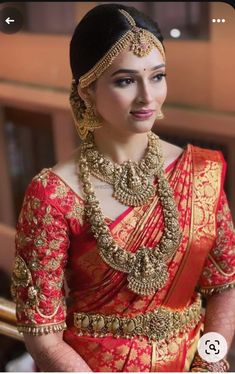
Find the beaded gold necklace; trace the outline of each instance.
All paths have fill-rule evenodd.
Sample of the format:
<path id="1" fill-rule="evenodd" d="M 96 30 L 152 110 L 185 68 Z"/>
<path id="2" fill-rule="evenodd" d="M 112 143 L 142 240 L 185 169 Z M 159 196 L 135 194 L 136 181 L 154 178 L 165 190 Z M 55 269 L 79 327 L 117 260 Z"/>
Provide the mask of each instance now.
<path id="1" fill-rule="evenodd" d="M 82 184 L 85 197 L 85 214 L 90 224 L 94 236 L 97 241 L 98 250 L 101 257 L 108 265 L 117 270 L 128 274 L 127 279 L 128 284 L 127 287 L 135 293 L 142 295 L 148 295 L 153 293 L 164 286 L 168 279 L 168 270 L 166 262 L 171 258 L 178 246 L 181 238 L 181 233 L 176 205 L 174 199 L 172 190 L 164 174 L 163 166 L 163 158 L 160 149 L 160 142 L 157 151 L 157 159 L 161 161 L 156 168 L 158 182 L 156 188 L 160 201 L 162 205 L 165 227 L 163 234 L 159 243 L 153 248 L 142 246 L 134 253 L 126 251 L 116 244 L 106 223 L 91 183 L 90 178 L 90 164 L 87 159 L 87 150 L 89 150 L 88 143 L 84 142 L 81 148 L 80 158 L 78 161 L 78 170 Z"/>

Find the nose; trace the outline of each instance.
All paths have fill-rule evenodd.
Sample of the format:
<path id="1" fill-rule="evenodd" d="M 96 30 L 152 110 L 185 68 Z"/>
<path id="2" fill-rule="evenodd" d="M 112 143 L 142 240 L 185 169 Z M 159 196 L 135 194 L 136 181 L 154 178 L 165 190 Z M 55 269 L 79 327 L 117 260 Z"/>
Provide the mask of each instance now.
<path id="1" fill-rule="evenodd" d="M 149 84 L 146 82 L 142 82 L 144 83 L 140 83 L 138 87 L 137 102 L 140 103 L 148 104 L 152 102 L 153 100 L 153 91 Z"/>

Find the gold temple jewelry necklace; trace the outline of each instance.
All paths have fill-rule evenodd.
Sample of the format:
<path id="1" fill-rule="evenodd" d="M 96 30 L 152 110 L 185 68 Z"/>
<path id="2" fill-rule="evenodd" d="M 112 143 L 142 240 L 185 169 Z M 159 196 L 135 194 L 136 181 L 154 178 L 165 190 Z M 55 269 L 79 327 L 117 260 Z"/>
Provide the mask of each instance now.
<path id="1" fill-rule="evenodd" d="M 181 236 L 181 231 L 178 219 L 178 211 L 174 199 L 172 190 L 166 178 L 162 166 L 157 170 L 157 184 L 156 188 L 163 210 L 165 228 L 159 243 L 153 248 L 142 246 L 134 253 L 126 251 L 121 247 L 116 244 L 106 223 L 91 183 L 90 178 L 90 163 L 87 159 L 87 146 L 84 142 L 81 148 L 80 158 L 78 161 L 78 171 L 82 184 L 85 197 L 85 214 L 90 224 L 94 236 L 97 241 L 98 250 L 101 257 L 108 265 L 117 270 L 128 274 L 127 279 L 128 284 L 127 287 L 135 293 L 142 295 L 150 295 L 163 287 L 166 283 L 169 276 L 166 262 L 170 259 L 175 252 L 180 242 Z M 163 158 L 159 147 L 157 151 L 160 161 L 159 165 L 163 165 Z"/>
<path id="2" fill-rule="evenodd" d="M 113 197 L 123 204 L 129 206 L 141 206 L 149 202 L 150 199 L 154 197 L 156 190 L 153 184 L 153 177 L 156 176 L 161 169 L 163 161 L 158 152 L 159 146 L 159 137 L 151 132 L 148 135 L 148 145 L 146 155 L 140 162 L 126 161 L 120 165 L 109 160 L 100 153 L 95 146 L 93 134 L 90 133 L 83 147 L 89 167 L 90 173 L 97 178 L 112 185 L 113 189 Z"/>

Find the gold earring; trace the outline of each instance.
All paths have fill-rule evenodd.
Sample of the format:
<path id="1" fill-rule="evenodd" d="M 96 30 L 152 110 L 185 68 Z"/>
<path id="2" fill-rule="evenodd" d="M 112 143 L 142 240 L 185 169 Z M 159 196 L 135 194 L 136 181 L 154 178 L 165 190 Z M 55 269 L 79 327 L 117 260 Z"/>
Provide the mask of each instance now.
<path id="1" fill-rule="evenodd" d="M 159 120 L 164 118 L 165 117 L 161 110 L 160 110 L 156 117 L 156 119 L 158 119 Z"/>
<path id="2" fill-rule="evenodd" d="M 96 115 L 94 111 L 94 107 L 87 101 L 83 101 L 79 95 L 78 95 L 76 83 L 73 78 L 72 83 L 70 97 L 70 101 L 71 107 L 76 129 L 81 140 L 85 140 L 87 136 L 89 131 L 93 131 L 98 128 L 102 127 L 101 119 Z"/>
<path id="3" fill-rule="evenodd" d="M 86 127 L 88 131 L 92 131 L 93 132 L 94 130 L 99 128 L 102 127 L 101 120 L 102 119 L 98 117 L 95 112 L 95 106 L 86 100 L 84 101 L 85 103 L 86 109 L 84 114 L 83 117 L 84 126 Z"/>

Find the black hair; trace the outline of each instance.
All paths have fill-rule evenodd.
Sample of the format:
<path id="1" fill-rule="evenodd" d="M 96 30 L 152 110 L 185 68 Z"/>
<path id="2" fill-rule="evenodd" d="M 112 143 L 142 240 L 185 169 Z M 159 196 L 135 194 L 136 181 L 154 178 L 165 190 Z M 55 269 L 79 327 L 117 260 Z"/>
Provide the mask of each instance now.
<path id="1" fill-rule="evenodd" d="M 78 83 L 79 78 L 90 70 L 105 54 L 121 36 L 127 32 L 131 28 L 129 23 L 125 16 L 117 10 L 122 9 L 128 12 L 135 21 L 137 27 L 138 27 L 148 30 L 158 38 L 164 47 L 163 42 L 163 37 L 159 28 L 158 24 L 136 8 L 114 3 L 116 4 L 102 4 L 94 7 L 86 14 L 75 28 L 70 44 L 70 64 L 73 77 L 76 81 Z"/>

